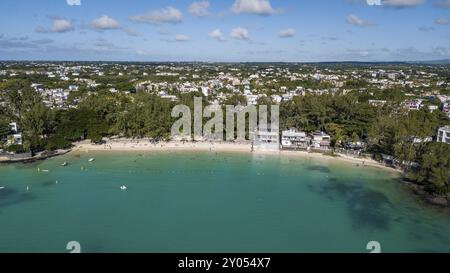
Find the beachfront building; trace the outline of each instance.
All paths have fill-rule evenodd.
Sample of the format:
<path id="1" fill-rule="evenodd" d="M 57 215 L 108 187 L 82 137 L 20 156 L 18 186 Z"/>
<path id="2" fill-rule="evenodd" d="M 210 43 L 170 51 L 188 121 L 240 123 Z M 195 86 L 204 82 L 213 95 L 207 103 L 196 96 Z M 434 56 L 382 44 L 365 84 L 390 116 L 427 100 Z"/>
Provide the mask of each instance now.
<path id="1" fill-rule="evenodd" d="M 353 151 L 360 151 L 364 149 L 365 147 L 365 146 L 364 142 L 360 141 L 347 141 L 349 142 L 345 142 L 343 146 L 346 150 Z"/>
<path id="2" fill-rule="evenodd" d="M 13 122 L 9 124 L 11 131 L 13 134 L 8 136 L 7 140 L 7 144 L 8 146 L 13 145 L 21 145 L 23 144 L 23 140 L 22 135 L 19 131 L 18 126 L 16 122 Z"/>
<path id="3" fill-rule="evenodd" d="M 20 133 L 16 134 L 14 134 L 9 136 L 7 142 L 8 147 L 10 145 L 22 145 L 23 143 L 22 134 Z"/>
<path id="4" fill-rule="evenodd" d="M 331 136 L 327 134 L 324 132 L 316 132 L 311 135 L 311 149 L 321 151 L 329 151 L 331 148 Z"/>
<path id="5" fill-rule="evenodd" d="M 437 141 L 445 143 L 450 144 L 450 125 L 443 127 L 438 130 L 438 134 Z"/>
<path id="6" fill-rule="evenodd" d="M 305 132 L 300 132 L 295 129 L 289 129 L 291 130 L 283 131 L 282 134 L 282 138 L 281 143 L 282 149 L 307 150 L 305 149 L 307 149 L 309 145 L 310 139 Z"/>
<path id="7" fill-rule="evenodd" d="M 394 166 L 396 162 L 393 156 L 391 155 L 381 154 L 382 159 L 383 163 L 390 166 Z"/>
<path id="8" fill-rule="evenodd" d="M 279 132 L 263 131 L 256 131 L 254 134 L 253 144 L 253 148 L 255 149 L 262 150 L 273 150 L 277 151 L 280 149 Z"/>

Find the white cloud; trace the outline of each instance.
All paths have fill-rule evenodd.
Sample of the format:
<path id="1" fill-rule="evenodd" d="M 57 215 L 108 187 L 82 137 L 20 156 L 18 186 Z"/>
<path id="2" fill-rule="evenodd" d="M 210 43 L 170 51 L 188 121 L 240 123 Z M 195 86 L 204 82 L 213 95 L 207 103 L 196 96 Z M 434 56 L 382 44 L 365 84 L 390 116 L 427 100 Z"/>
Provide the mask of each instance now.
<path id="1" fill-rule="evenodd" d="M 209 11 L 208 10 L 210 6 L 210 3 L 207 1 L 201 1 L 197 2 L 194 2 L 190 5 L 188 9 L 189 13 L 193 16 L 200 17 L 204 17 L 209 15 Z"/>
<path id="2" fill-rule="evenodd" d="M 175 41 L 182 42 L 189 41 L 190 39 L 190 37 L 186 35 L 178 34 L 177 36 L 176 34 Z"/>
<path id="3" fill-rule="evenodd" d="M 170 7 L 164 8 L 166 9 L 152 11 L 146 14 L 141 15 L 131 16 L 129 19 L 135 22 L 142 23 L 149 23 L 153 24 L 166 23 L 178 23 L 182 21 L 183 17 L 182 13 L 178 9 L 168 6 Z"/>
<path id="4" fill-rule="evenodd" d="M 233 38 L 241 40 L 248 40 L 249 38 L 249 33 L 247 29 L 240 27 L 236 27 L 238 28 L 235 28 L 231 31 L 230 36 Z"/>
<path id="5" fill-rule="evenodd" d="M 425 0 L 347 0 L 354 3 L 365 3 L 370 6 L 380 6 L 400 8 L 404 8 L 417 6 L 422 4 L 425 3 Z M 450 0 L 439 0 L 443 2 L 447 1 L 450 1 Z"/>
<path id="6" fill-rule="evenodd" d="M 280 11 L 275 10 L 272 6 L 269 0 L 235 0 L 235 1 L 232 7 L 232 11 L 235 13 L 246 13 L 262 15 L 270 15 L 278 13 Z"/>
<path id="7" fill-rule="evenodd" d="M 288 29 L 281 30 L 278 35 L 281 38 L 289 38 L 293 37 L 296 33 L 296 30 L 292 28 L 288 28 Z"/>
<path id="8" fill-rule="evenodd" d="M 53 22 L 53 23 L 49 30 L 50 32 L 61 33 L 68 32 L 74 30 L 74 27 L 71 21 L 64 19 L 55 19 Z"/>
<path id="9" fill-rule="evenodd" d="M 71 6 L 80 6 L 81 4 L 81 0 L 66 0 L 67 4 Z"/>
<path id="10" fill-rule="evenodd" d="M 98 30 L 104 30 L 117 29 L 121 28 L 120 24 L 114 19 L 108 16 L 104 15 L 94 20 L 90 23 L 90 27 L 93 29 Z"/>
<path id="11" fill-rule="evenodd" d="M 448 18 L 438 18 L 435 22 L 437 23 L 435 24 L 445 25 L 449 25 L 450 23 L 450 19 Z"/>
<path id="12" fill-rule="evenodd" d="M 347 18 L 347 22 L 350 24 L 364 27 L 365 26 L 369 26 L 373 25 L 373 24 L 365 20 L 360 18 L 357 16 L 353 14 L 350 14 Z"/>
<path id="13" fill-rule="evenodd" d="M 366 0 L 367 4 L 371 6 L 376 6 L 374 5 L 378 6 L 381 5 L 381 0 Z"/>
<path id="14" fill-rule="evenodd" d="M 137 49 L 136 54 L 144 56 L 149 56 L 158 55 L 154 52 L 153 52 L 146 50 L 138 50 Z"/>
<path id="15" fill-rule="evenodd" d="M 222 31 L 220 29 L 216 29 L 212 31 L 209 34 L 210 37 L 219 41 L 223 41 L 226 39 L 223 36 Z"/>
<path id="16" fill-rule="evenodd" d="M 424 0 L 383 0 L 382 3 L 382 5 L 397 7 L 401 8 L 404 7 L 411 7 L 419 5 L 424 3 L 426 1 Z"/>

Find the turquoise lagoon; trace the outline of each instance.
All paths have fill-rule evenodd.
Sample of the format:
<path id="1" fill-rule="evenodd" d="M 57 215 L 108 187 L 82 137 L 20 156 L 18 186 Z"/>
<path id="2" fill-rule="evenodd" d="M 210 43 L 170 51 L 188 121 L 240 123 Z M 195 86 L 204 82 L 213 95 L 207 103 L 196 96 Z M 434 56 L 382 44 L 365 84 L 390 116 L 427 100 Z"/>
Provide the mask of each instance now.
<path id="1" fill-rule="evenodd" d="M 383 252 L 450 252 L 450 217 L 448 211 L 427 206 L 410 193 L 404 185 L 398 182 L 399 174 L 381 169 L 357 166 L 332 159 L 324 160 L 285 156 L 238 153 L 141 153 L 98 152 L 94 153 L 71 154 L 38 163 L 6 165 L 0 166 L 0 198 L 0 252 L 68 252 L 65 247 L 69 241 L 79 241 L 82 252 L 311 252 L 368 252 L 365 247 L 369 241 L 379 241 Z M 119 190 L 122 184 L 129 188 L 125 191 Z M 70 163 L 66 168 L 60 165 L 66 161 Z M 87 162 L 90 157 L 97 159 L 91 163 Z M 37 172 L 38 168 L 50 172 Z"/>

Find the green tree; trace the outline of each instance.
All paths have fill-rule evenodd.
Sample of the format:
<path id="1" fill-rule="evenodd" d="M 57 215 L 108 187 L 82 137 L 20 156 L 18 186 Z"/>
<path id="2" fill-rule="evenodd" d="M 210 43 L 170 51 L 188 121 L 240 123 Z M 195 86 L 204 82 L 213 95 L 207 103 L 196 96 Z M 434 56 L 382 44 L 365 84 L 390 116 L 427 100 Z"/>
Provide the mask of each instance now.
<path id="1" fill-rule="evenodd" d="M 429 143 L 424 149 L 421 154 L 418 161 L 419 167 L 410 174 L 410 178 L 424 185 L 432 192 L 444 195 L 449 193 L 450 187 L 450 145 L 443 143 Z"/>
<path id="2" fill-rule="evenodd" d="M 0 141 L 4 139 L 6 139 L 7 136 L 11 134 L 11 129 L 9 125 L 9 122 L 5 119 L 0 119 Z"/>

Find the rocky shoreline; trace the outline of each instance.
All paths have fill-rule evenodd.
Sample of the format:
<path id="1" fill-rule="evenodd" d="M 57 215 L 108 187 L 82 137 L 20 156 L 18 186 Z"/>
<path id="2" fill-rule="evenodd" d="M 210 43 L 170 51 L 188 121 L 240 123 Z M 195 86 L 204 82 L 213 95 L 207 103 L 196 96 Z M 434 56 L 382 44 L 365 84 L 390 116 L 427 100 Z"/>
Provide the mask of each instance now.
<path id="1" fill-rule="evenodd" d="M 3 157 L 5 158 L 0 158 L 0 164 L 25 163 L 23 164 L 33 163 L 39 161 L 45 160 L 50 158 L 59 156 L 64 155 L 72 151 L 73 150 L 69 149 L 67 150 L 59 150 L 52 152 L 43 152 L 36 154 L 38 155 L 28 157 L 20 158 L 11 158 Z"/>
<path id="2" fill-rule="evenodd" d="M 404 178 L 402 178 L 401 181 L 403 184 L 407 185 L 413 194 L 428 204 L 442 208 L 450 208 L 450 196 L 441 196 L 430 193 L 426 191 L 424 186 L 420 185 L 419 185 Z"/>

